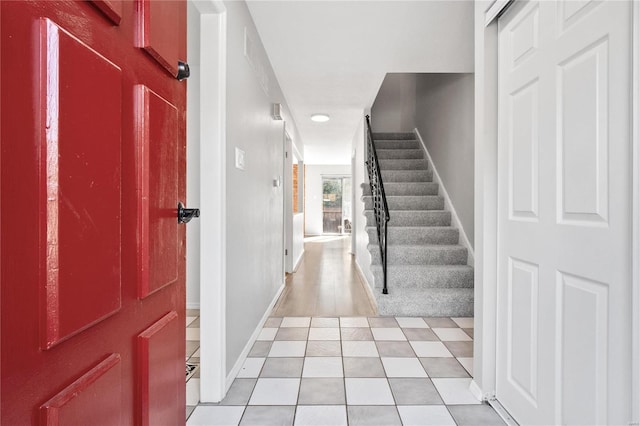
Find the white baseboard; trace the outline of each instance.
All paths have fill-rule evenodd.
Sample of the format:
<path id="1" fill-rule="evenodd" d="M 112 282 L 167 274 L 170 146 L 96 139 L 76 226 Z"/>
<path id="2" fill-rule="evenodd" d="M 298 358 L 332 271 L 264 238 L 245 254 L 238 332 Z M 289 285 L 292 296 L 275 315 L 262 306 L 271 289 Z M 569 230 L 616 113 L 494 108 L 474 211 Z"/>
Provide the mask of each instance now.
<path id="1" fill-rule="evenodd" d="M 372 291 L 372 285 L 368 281 L 362 269 L 357 260 L 353 260 L 356 267 L 356 270 L 366 292 L 370 302 L 376 311 L 376 313 L 378 308 L 377 306 L 377 302 L 374 295 Z"/>
<path id="2" fill-rule="evenodd" d="M 486 398 L 481 389 L 474 380 L 472 380 L 469 386 L 469 390 L 473 395 L 474 397 L 480 401 L 484 401 L 487 399 Z"/>
<path id="3" fill-rule="evenodd" d="M 468 265 L 474 265 L 474 251 L 459 218 L 455 208 L 452 203 L 447 191 L 439 175 L 432 158 L 426 147 L 426 145 L 420 134 L 418 129 L 414 127 L 414 132 L 423 148 L 428 160 L 429 166 L 433 171 L 433 176 L 434 182 L 438 183 L 441 191 L 440 194 L 444 197 L 445 209 L 450 211 L 452 216 L 452 225 L 460 231 L 460 244 L 468 249 L 468 259 L 467 261 Z"/>
<path id="4" fill-rule="evenodd" d="M 199 302 L 197 303 L 186 303 L 186 309 L 200 309 L 200 304 Z"/>
<path id="5" fill-rule="evenodd" d="M 293 270 L 294 274 L 297 271 L 303 258 L 305 251 L 304 249 L 303 249 L 294 265 Z"/>
<path id="6" fill-rule="evenodd" d="M 239 373 L 249 353 L 261 331 L 266 321 L 269 317 L 282 292 L 286 286 L 283 283 L 276 293 L 273 299 L 270 303 L 265 312 L 241 353 L 233 367 L 227 376 L 226 381 L 226 394 Z"/>

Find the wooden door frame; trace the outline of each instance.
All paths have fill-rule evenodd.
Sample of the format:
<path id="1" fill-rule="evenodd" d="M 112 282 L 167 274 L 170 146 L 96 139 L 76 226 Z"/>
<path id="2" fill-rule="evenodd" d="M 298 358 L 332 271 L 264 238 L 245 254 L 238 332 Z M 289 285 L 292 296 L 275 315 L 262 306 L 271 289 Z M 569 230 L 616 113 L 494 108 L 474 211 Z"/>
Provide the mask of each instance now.
<path id="1" fill-rule="evenodd" d="M 201 75 L 208 77 L 200 80 L 200 207 L 202 214 L 200 218 L 200 257 L 208 261 L 200 263 L 200 348 L 201 354 L 200 371 L 200 402 L 218 402 L 223 399 L 230 385 L 226 372 L 226 212 L 225 208 L 226 188 L 226 77 L 227 18 L 226 9 L 222 0 L 191 0 L 200 14 L 200 39 L 208 41 L 200 44 Z"/>
<path id="2" fill-rule="evenodd" d="M 497 19 L 513 1 L 511 0 L 483 0 L 475 3 L 475 204 L 475 238 L 476 244 L 475 301 L 474 377 L 470 389 L 480 398 L 487 400 L 495 399 L 496 381 L 497 321 L 497 266 L 498 262 L 497 213 L 498 184 L 497 179 L 498 117 L 498 30 Z M 640 4 L 632 2 L 633 11 L 632 36 L 632 190 L 632 313 L 633 317 L 632 332 L 632 368 L 631 423 L 640 423 Z"/>

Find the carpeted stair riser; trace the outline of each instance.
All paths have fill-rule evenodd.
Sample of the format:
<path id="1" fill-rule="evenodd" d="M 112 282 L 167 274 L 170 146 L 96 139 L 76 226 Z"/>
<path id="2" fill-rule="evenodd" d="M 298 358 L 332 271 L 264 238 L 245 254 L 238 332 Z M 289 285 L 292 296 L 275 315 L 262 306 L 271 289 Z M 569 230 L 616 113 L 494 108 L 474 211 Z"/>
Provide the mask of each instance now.
<path id="1" fill-rule="evenodd" d="M 377 149 L 378 160 L 393 159 L 424 159 L 424 152 L 420 149 Z"/>
<path id="2" fill-rule="evenodd" d="M 427 170 L 428 164 L 426 160 L 422 159 L 380 159 L 379 161 L 380 167 L 382 171 L 399 170 Z"/>
<path id="3" fill-rule="evenodd" d="M 393 315 L 400 316 L 445 317 L 469 317 L 473 315 L 474 288 L 418 289 L 405 289 L 395 290 L 389 286 L 389 295 L 382 295 L 380 290 L 374 293 L 377 301 L 379 316 L 389 316 Z"/>
<path id="4" fill-rule="evenodd" d="M 411 133 L 403 132 L 402 133 L 396 132 L 386 133 L 388 132 L 381 132 L 377 133 L 373 133 L 373 137 L 374 141 L 383 140 L 411 140 L 415 139 L 415 134 Z"/>
<path id="5" fill-rule="evenodd" d="M 391 212 L 390 213 L 390 220 L 388 223 L 388 227 L 399 226 L 451 226 L 451 213 L 448 211 L 408 211 L 396 210 Z M 365 214 L 368 226 L 376 226 L 374 215 L 372 210 L 365 210 Z"/>
<path id="6" fill-rule="evenodd" d="M 375 145 L 376 149 L 420 149 L 421 147 L 419 141 L 414 139 L 415 140 L 376 140 Z"/>
<path id="7" fill-rule="evenodd" d="M 387 197 L 392 196 L 401 196 L 408 195 L 406 196 L 423 195 L 437 195 L 439 192 L 439 184 L 431 182 L 391 182 L 383 181 L 385 190 Z M 363 186 L 363 196 L 371 196 L 371 190 L 369 184 L 365 183 Z"/>
<path id="8" fill-rule="evenodd" d="M 458 244 L 459 238 L 459 232 L 457 228 L 442 226 L 435 227 L 389 227 L 387 231 L 388 245 L 398 244 L 411 245 L 423 244 L 432 245 L 440 244 L 449 245 L 453 245 Z M 369 238 L 369 242 L 374 245 L 377 241 L 377 230 L 375 226 L 366 228 Z"/>
<path id="9" fill-rule="evenodd" d="M 440 266 L 428 265 L 388 265 L 388 287 L 397 290 L 427 288 L 473 288 L 474 282 L 474 275 L 473 268 L 467 265 L 444 265 Z M 371 270 L 375 280 L 375 288 L 382 289 L 383 285 L 382 265 L 372 265 Z"/>
<path id="10" fill-rule="evenodd" d="M 400 182 L 432 182 L 433 174 L 431 170 L 387 170 L 381 169 L 381 173 L 386 192 L 387 183 Z"/>
<path id="11" fill-rule="evenodd" d="M 417 246 L 387 245 L 387 264 L 398 265 L 465 265 L 467 262 L 467 249 L 461 246 L 434 245 L 430 246 L 425 245 Z M 370 244 L 368 247 L 371 254 L 372 264 L 381 264 L 381 259 L 378 245 L 376 241 L 375 244 Z"/>
<path id="12" fill-rule="evenodd" d="M 444 198 L 440 196 L 387 196 L 387 203 L 390 210 L 444 210 Z M 373 196 L 364 196 L 363 198 L 365 202 L 365 209 L 372 210 L 373 208 Z"/>

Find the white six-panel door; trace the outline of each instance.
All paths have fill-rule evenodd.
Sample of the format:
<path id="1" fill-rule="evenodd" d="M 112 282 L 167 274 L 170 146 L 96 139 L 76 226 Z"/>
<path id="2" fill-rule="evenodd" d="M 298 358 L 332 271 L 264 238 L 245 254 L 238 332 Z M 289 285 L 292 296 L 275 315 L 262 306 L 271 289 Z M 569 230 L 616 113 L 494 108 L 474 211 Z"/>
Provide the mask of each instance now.
<path id="1" fill-rule="evenodd" d="M 497 398 L 520 424 L 627 424 L 630 418 L 631 318 L 631 33 L 631 2 L 627 1 L 516 1 L 499 20 L 498 277 L 498 303 Z"/>

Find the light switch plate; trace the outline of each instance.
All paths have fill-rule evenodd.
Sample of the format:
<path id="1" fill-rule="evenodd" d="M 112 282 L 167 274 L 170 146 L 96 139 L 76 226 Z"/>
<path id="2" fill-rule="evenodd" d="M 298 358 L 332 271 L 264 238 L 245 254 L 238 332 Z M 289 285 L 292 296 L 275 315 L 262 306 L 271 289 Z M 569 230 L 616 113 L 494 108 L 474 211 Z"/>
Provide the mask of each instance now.
<path id="1" fill-rule="evenodd" d="M 245 168 L 245 152 L 239 148 L 235 147 L 235 166 L 237 169 L 244 170 Z"/>

